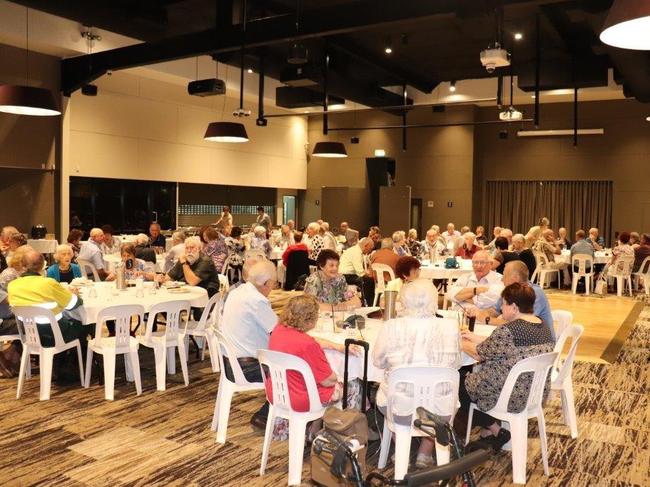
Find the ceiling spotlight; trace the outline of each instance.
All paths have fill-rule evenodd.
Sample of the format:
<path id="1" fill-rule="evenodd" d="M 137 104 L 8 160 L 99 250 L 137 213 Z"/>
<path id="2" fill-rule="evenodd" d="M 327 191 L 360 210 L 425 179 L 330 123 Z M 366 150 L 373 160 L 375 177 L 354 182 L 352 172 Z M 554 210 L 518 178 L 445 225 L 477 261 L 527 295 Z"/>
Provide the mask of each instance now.
<path id="1" fill-rule="evenodd" d="M 519 32 L 518 32 L 514 34 L 514 39 L 518 41 L 523 39 L 523 34 Z"/>
<path id="2" fill-rule="evenodd" d="M 647 118 L 646 116 L 646 121 L 650 122 L 650 116 L 648 116 Z"/>
<path id="3" fill-rule="evenodd" d="M 386 54 L 390 54 L 393 52 L 392 45 L 392 41 L 390 37 L 387 37 L 385 41 L 385 46 L 384 51 Z"/>
<path id="4" fill-rule="evenodd" d="M 456 81 L 452 81 L 450 82 L 449 91 L 452 92 L 456 92 Z"/>
<path id="5" fill-rule="evenodd" d="M 252 68 L 248 68 L 247 71 L 248 74 L 252 74 L 253 73 L 253 69 Z"/>
<path id="6" fill-rule="evenodd" d="M 523 119 L 523 115 L 522 112 L 518 111 L 514 106 L 510 106 L 510 107 L 499 114 L 499 119 L 503 121 L 519 121 Z"/>
<path id="7" fill-rule="evenodd" d="M 637 0 L 615 0 L 606 19 L 603 30 L 600 35 L 600 40 L 604 43 L 611 46 L 620 48 L 638 50 L 646 50 L 650 49 L 650 37 L 646 34 L 650 28 L 650 2 Z"/>
<path id="8" fill-rule="evenodd" d="M 386 46 L 384 50 L 385 53 L 387 54 L 391 54 L 392 52 L 392 48 L 390 46 Z"/>

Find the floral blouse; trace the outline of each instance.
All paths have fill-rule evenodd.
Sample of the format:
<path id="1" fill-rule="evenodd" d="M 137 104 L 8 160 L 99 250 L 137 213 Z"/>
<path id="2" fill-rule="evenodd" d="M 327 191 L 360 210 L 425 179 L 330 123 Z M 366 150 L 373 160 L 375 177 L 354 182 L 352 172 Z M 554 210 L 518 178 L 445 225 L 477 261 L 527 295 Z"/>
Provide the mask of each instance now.
<path id="1" fill-rule="evenodd" d="M 484 341 L 477 345 L 476 350 L 482 361 L 466 379 L 465 384 L 468 394 L 481 410 L 487 411 L 494 407 L 497 402 L 508 375 L 513 366 L 522 359 L 541 354 L 552 352 L 555 344 L 549 328 L 542 324 L 534 324 L 519 318 L 498 328 Z M 508 404 L 508 412 L 515 413 L 522 412 L 527 403 L 532 379 L 532 373 L 523 373 L 517 380 Z M 545 389 L 545 397 L 550 388 L 550 374 Z"/>
<path id="2" fill-rule="evenodd" d="M 307 237 L 305 242 L 309 250 L 309 259 L 315 261 L 316 261 L 321 250 L 323 249 L 324 245 L 323 236 L 317 234 L 312 237 Z"/>
<path id="3" fill-rule="evenodd" d="M 245 246 L 244 242 L 235 238 L 231 237 L 227 237 L 225 241 L 228 251 L 229 265 L 235 267 L 242 266 L 244 258 Z"/>
<path id="4" fill-rule="evenodd" d="M 203 253 L 211 258 L 218 273 L 222 272 L 222 268 L 228 254 L 227 245 L 226 247 L 225 239 L 221 237 L 216 239 L 209 242 L 204 246 Z"/>
<path id="5" fill-rule="evenodd" d="M 321 303 L 331 304 L 335 305 L 347 301 L 352 298 L 354 293 L 348 290 L 348 286 L 343 275 L 339 274 L 334 279 L 329 279 L 319 270 L 307 278 L 304 289 L 305 294 L 313 295 Z"/>

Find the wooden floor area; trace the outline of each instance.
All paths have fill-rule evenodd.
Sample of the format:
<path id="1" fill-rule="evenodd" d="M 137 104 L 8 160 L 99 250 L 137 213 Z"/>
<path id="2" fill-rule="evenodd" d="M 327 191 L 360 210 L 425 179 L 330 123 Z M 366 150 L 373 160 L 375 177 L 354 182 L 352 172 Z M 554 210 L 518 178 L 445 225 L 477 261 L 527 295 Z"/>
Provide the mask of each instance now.
<path id="1" fill-rule="evenodd" d="M 607 295 L 603 297 L 595 295 L 588 296 L 550 289 L 546 291 L 552 310 L 567 310 L 572 312 L 574 316 L 574 322 L 584 326 L 584 331 L 577 354 L 578 359 L 595 363 L 612 363 L 616 357 L 643 307 L 643 302 L 631 297 L 619 297 L 615 295 Z"/>

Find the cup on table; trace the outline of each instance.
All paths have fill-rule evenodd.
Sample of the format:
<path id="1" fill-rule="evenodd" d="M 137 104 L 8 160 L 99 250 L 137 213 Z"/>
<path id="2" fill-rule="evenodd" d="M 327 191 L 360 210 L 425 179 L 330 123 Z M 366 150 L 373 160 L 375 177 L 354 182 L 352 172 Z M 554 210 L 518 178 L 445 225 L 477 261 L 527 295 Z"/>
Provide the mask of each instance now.
<path id="1" fill-rule="evenodd" d="M 144 297 L 144 293 L 143 289 L 144 279 L 142 278 L 137 278 L 136 280 L 135 278 L 136 297 L 140 298 Z"/>

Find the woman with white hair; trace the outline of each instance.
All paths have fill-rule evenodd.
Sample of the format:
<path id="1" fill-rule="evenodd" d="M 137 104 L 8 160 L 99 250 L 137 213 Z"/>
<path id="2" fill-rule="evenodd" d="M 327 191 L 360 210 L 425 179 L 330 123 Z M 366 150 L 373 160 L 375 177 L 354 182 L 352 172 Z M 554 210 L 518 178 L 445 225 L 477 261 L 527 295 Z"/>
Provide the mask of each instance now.
<path id="1" fill-rule="evenodd" d="M 414 256 L 418 256 L 422 253 L 423 249 L 421 244 L 418 239 L 418 234 L 417 229 L 411 228 L 408 233 L 407 239 L 406 240 L 406 244 L 410 252 L 410 255 Z"/>
<path id="2" fill-rule="evenodd" d="M 456 251 L 455 255 L 464 259 L 472 259 L 473 255 L 481 249 L 475 243 L 476 236 L 473 232 L 465 232 L 462 237 L 463 243 Z"/>
<path id="3" fill-rule="evenodd" d="M 146 262 L 150 262 L 156 265 L 156 254 L 154 250 L 149 247 L 149 237 L 145 234 L 141 233 L 135 236 L 135 254 L 136 258 L 141 259 Z"/>
<path id="4" fill-rule="evenodd" d="M 57 246 L 54 256 L 56 263 L 51 266 L 47 269 L 47 277 L 53 278 L 58 282 L 62 282 L 71 283 L 74 278 L 81 278 L 82 274 L 80 266 L 72 261 L 74 254 L 71 246 L 67 244 L 63 244 Z"/>
<path id="5" fill-rule="evenodd" d="M 402 308 L 397 318 L 388 321 L 383 324 L 373 348 L 372 357 L 375 366 L 384 370 L 384 377 L 378 390 L 376 402 L 380 409 L 386 411 L 388 378 L 393 369 L 404 366 L 431 366 L 450 367 L 456 369 L 460 366 L 459 332 L 456 320 L 436 317 L 437 301 L 437 293 L 430 280 L 416 280 L 404 284 L 400 291 L 399 298 Z M 422 468 L 433 465 L 432 455 L 434 444 L 432 440 L 424 438 L 418 451 L 416 466 Z"/>
<path id="6" fill-rule="evenodd" d="M 312 264 L 315 265 L 318 258 L 319 253 L 324 247 L 324 243 L 323 238 L 320 234 L 320 225 L 316 222 L 311 222 L 307 227 L 305 232 L 307 237 L 303 237 L 303 241 L 307 246 L 309 250 L 309 254 L 308 256 Z"/>
<path id="7" fill-rule="evenodd" d="M 266 237 L 266 230 L 263 226 L 259 225 L 253 228 L 253 236 L 250 241 L 250 249 L 254 250 L 258 249 L 263 251 L 267 258 L 269 258 L 272 250 L 271 245 Z"/>
<path id="8" fill-rule="evenodd" d="M 395 231 L 392 235 L 393 244 L 393 248 L 396 254 L 400 257 L 411 255 L 408 247 L 406 243 L 406 236 L 405 232 L 400 230 L 401 231 Z"/>

